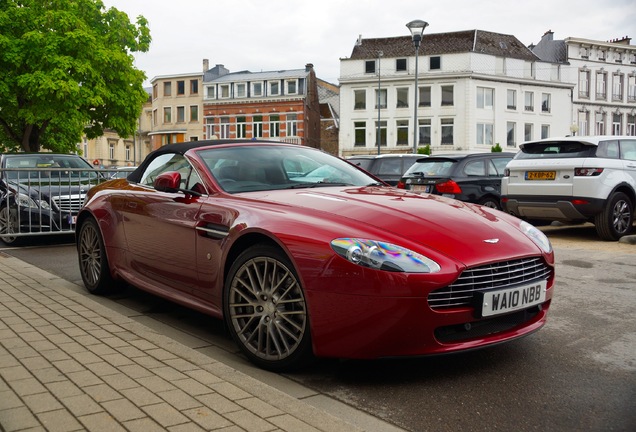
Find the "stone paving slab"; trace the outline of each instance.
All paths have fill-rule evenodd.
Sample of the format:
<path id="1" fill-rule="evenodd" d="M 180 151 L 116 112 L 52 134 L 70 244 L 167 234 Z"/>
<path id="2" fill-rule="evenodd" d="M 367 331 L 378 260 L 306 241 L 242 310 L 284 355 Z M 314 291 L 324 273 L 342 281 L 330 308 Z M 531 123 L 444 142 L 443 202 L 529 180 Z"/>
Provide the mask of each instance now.
<path id="1" fill-rule="evenodd" d="M 358 427 L 280 391 L 150 329 L 64 286 L 68 282 L 12 257 L 0 253 L 0 431 L 17 431 L 192 431 L 202 430 L 267 432 L 272 431 L 314 431 L 337 432 L 360 431 Z"/>

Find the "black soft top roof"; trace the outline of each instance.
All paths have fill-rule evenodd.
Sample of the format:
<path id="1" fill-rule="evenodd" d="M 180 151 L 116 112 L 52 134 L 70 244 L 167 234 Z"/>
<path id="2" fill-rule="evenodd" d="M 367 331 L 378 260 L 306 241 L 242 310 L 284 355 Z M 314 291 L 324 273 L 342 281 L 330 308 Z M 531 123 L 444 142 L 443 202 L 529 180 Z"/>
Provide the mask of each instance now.
<path id="1" fill-rule="evenodd" d="M 139 166 L 127 177 L 129 181 L 137 183 L 141 180 L 141 175 L 149 164 L 157 157 L 163 154 L 174 153 L 183 155 L 190 150 L 196 148 L 219 145 L 230 144 L 286 144 L 281 142 L 249 139 L 216 139 L 214 140 L 205 140 L 185 142 L 165 145 L 149 153 Z"/>

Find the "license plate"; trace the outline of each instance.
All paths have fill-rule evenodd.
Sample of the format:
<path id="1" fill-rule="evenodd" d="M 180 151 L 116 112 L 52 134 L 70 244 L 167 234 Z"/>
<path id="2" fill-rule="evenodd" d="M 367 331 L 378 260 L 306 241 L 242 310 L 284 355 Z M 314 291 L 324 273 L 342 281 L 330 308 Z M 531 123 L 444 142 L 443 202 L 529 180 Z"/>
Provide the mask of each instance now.
<path id="1" fill-rule="evenodd" d="M 481 307 L 481 316 L 486 317 L 498 315 L 523 309 L 543 303 L 546 297 L 547 281 L 542 281 L 508 289 L 484 292 Z"/>
<path id="2" fill-rule="evenodd" d="M 413 185 L 412 190 L 417 192 L 421 192 L 430 193 L 432 189 L 433 186 L 431 185 Z"/>
<path id="3" fill-rule="evenodd" d="M 71 225 L 75 225 L 77 221 L 77 216 L 75 216 L 69 215 L 67 218 L 69 224 Z"/>
<path id="4" fill-rule="evenodd" d="M 526 180 L 555 180 L 556 176 L 556 172 L 554 171 L 528 171 L 525 176 Z"/>

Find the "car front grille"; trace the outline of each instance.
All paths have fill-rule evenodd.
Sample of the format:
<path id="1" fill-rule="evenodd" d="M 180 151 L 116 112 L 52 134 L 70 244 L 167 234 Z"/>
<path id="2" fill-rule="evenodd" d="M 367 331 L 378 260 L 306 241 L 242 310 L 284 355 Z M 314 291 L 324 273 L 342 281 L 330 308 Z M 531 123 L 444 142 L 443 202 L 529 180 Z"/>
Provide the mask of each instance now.
<path id="1" fill-rule="evenodd" d="M 468 306 L 472 304 L 475 292 L 484 292 L 492 289 L 505 288 L 533 281 L 548 279 L 553 270 L 539 257 L 522 259 L 499 262 L 464 270 L 459 278 L 449 286 L 432 291 L 428 297 L 429 306 L 434 310 L 447 308 Z"/>
<path id="2" fill-rule="evenodd" d="M 60 210 L 63 211 L 73 213 L 78 213 L 81 208 L 85 195 L 62 195 L 53 197 L 53 200 Z"/>

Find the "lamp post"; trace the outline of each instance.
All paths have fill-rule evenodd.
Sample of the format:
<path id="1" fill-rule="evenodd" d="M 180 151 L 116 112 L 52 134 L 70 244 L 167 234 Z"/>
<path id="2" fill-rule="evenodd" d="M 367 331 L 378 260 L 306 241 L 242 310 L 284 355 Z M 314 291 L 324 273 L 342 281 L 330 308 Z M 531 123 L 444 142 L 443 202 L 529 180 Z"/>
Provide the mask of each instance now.
<path id="1" fill-rule="evenodd" d="M 413 143 L 413 153 L 417 155 L 418 143 L 418 118 L 417 114 L 418 106 L 418 68 L 419 48 L 422 38 L 424 30 L 428 25 L 427 22 L 420 20 L 415 20 L 406 24 L 412 35 L 412 40 L 415 47 L 415 80 L 414 103 L 414 112 L 413 135 L 414 142 Z"/>
<path id="2" fill-rule="evenodd" d="M 378 109 L 377 132 L 377 154 L 380 155 L 381 153 L 381 128 L 380 124 L 381 120 L 381 103 L 380 105 L 381 99 L 381 75 L 380 62 L 383 55 L 383 51 L 379 51 L 378 54 L 378 94 L 377 103 Z"/>

